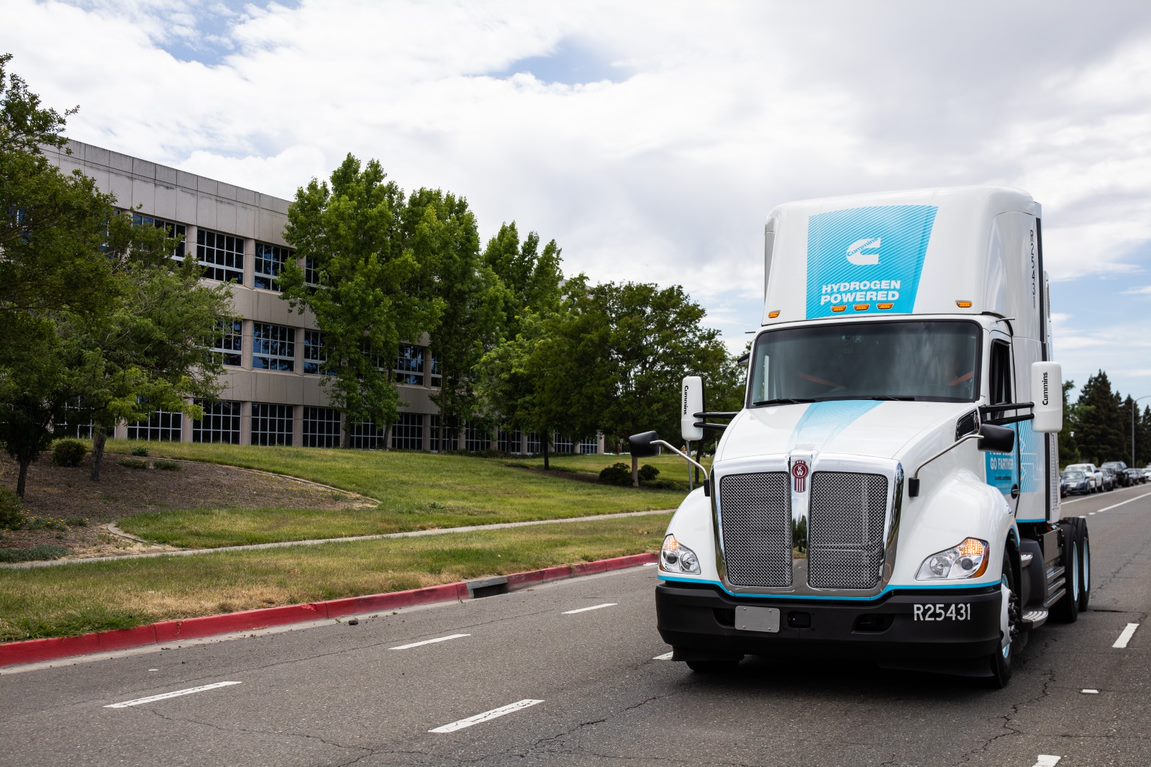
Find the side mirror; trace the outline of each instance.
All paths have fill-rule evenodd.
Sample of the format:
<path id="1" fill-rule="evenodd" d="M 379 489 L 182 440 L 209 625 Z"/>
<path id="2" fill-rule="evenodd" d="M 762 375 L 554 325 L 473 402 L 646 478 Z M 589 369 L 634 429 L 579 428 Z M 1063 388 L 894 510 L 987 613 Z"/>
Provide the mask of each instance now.
<path id="1" fill-rule="evenodd" d="M 657 455 L 658 449 L 654 443 L 659 440 L 657 432 L 653 431 L 649 431 L 629 436 L 628 440 L 630 452 L 633 457 L 643 458 Z"/>
<path id="2" fill-rule="evenodd" d="M 704 411 L 704 401 L 703 382 L 701 376 L 687 376 L 682 380 L 681 401 L 681 437 L 686 442 L 695 442 L 703 439 L 704 431 L 702 427 L 696 426 L 697 420 L 696 414 Z"/>
<path id="3" fill-rule="evenodd" d="M 1060 364 L 1049 362 L 1036 362 L 1031 365 L 1031 394 L 1034 414 L 1033 429 L 1041 433 L 1057 433 L 1062 430 L 1063 414 L 1063 402 Z"/>
<path id="4" fill-rule="evenodd" d="M 1009 453 L 1014 449 L 1015 431 L 1009 428 L 990 424 L 981 424 L 979 431 L 979 438 L 978 447 L 980 451 L 1003 453 Z"/>

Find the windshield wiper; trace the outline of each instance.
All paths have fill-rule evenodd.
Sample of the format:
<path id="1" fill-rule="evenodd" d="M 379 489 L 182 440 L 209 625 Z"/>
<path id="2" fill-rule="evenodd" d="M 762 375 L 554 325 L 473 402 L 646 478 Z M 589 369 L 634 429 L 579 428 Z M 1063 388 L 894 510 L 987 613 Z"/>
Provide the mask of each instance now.
<path id="1" fill-rule="evenodd" d="M 811 398 L 780 398 L 778 399 L 773 399 L 753 401 L 752 405 L 757 407 L 761 406 L 785 404 L 804 404 L 816 402 L 822 400 Z"/>

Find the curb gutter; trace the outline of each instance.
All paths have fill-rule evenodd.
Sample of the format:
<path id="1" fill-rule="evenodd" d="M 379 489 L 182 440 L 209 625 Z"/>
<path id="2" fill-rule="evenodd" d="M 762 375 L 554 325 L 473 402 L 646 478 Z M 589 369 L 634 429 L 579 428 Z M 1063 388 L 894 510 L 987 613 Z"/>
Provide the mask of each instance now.
<path id="1" fill-rule="evenodd" d="M 451 601 L 463 601 L 497 593 L 504 593 L 546 582 L 636 567 L 657 561 L 657 554 L 645 553 L 592 562 L 560 566 L 469 582 L 460 582 L 405 591 L 254 610 L 218 615 L 161 622 L 129 629 L 98 632 L 72 637 L 38 639 L 0 644 L 0 668 L 57 660 L 70 657 L 119 651 L 155 645 L 168 645 L 184 641 L 265 629 L 301 623 L 363 615 Z"/>

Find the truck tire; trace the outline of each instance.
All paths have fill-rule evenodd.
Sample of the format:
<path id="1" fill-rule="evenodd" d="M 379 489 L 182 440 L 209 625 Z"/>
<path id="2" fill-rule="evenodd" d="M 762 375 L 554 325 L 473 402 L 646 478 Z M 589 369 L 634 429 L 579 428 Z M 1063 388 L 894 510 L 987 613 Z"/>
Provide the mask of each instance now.
<path id="1" fill-rule="evenodd" d="M 991 656 L 989 665 L 991 674 L 989 684 L 993 689 L 1003 689 L 1009 682 L 1013 672 L 1014 656 L 1019 645 L 1019 638 L 1022 621 L 1020 598 L 1012 557 L 1005 552 L 1002 567 L 1001 592 L 1001 646 Z"/>
<path id="2" fill-rule="evenodd" d="M 1080 563 L 1080 544 L 1077 533 L 1078 527 L 1073 520 L 1065 520 L 1061 523 L 1063 534 L 1064 594 L 1053 607 L 1052 616 L 1057 620 L 1068 624 L 1077 621 L 1081 596 Z"/>
<path id="3" fill-rule="evenodd" d="M 1079 590 L 1078 611 L 1082 612 L 1088 609 L 1091 590 L 1091 549 L 1087 521 L 1077 517 L 1073 521 L 1078 529 L 1079 551 Z"/>

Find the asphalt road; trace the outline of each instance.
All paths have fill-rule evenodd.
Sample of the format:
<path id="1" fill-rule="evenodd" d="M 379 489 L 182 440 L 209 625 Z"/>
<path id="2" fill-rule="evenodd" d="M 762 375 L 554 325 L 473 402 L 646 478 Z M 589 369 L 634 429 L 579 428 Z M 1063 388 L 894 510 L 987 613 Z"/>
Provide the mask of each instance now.
<path id="1" fill-rule="evenodd" d="M 286 765 L 660 765 L 994 765 L 998 766 L 1151 765 L 1151 637 L 1145 624 L 1151 602 L 1151 486 L 1142 486 L 1067 502 L 1064 513 L 1088 517 L 1094 554 L 1093 606 L 1073 625 L 1049 624 L 1034 635 L 1007 690 L 990 691 L 969 680 L 840 664 L 744 662 L 733 676 L 700 676 L 659 657 L 669 650 L 655 633 L 651 567 L 551 584 L 505 595 L 335 624 L 0 675 L 0 765 Z"/>

